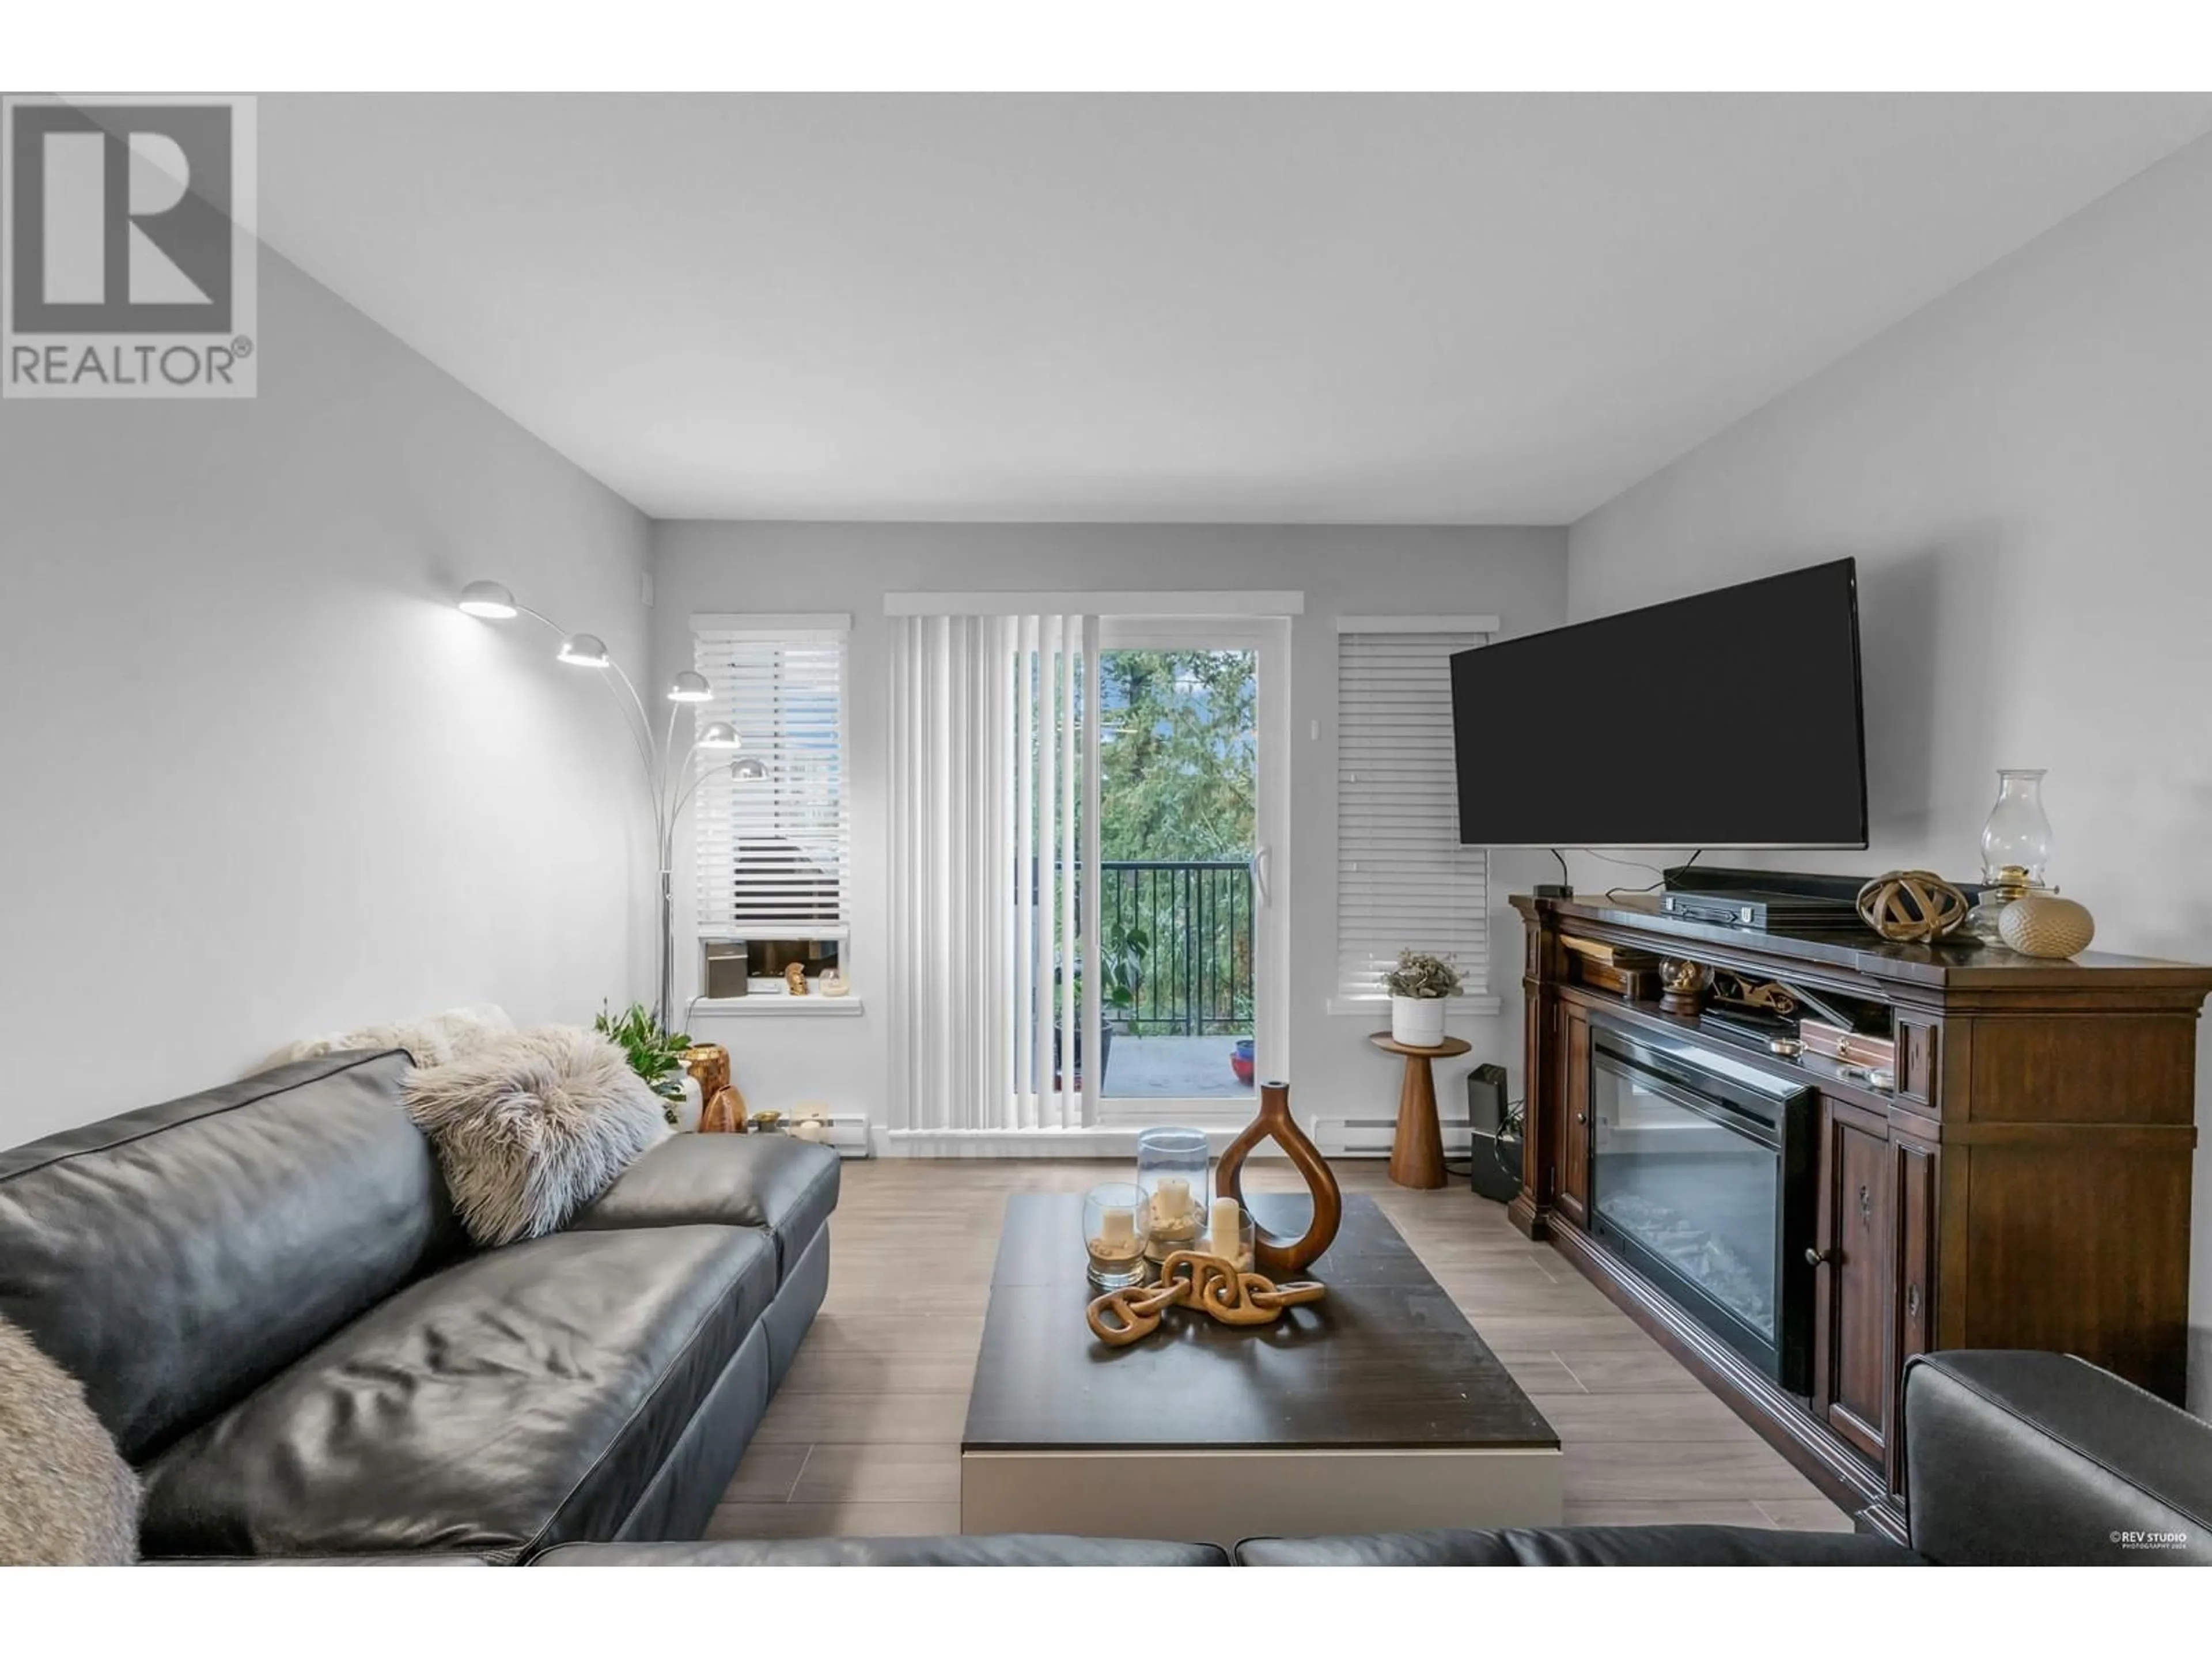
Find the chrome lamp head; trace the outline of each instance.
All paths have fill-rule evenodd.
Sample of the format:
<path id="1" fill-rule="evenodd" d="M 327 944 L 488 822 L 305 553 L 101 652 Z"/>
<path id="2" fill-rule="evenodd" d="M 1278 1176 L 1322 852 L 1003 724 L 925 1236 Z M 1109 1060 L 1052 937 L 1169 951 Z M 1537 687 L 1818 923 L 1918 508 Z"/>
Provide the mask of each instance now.
<path id="1" fill-rule="evenodd" d="M 512 592 L 502 584 L 488 580 L 473 580 L 465 586 L 457 601 L 459 608 L 466 614 L 485 619 L 503 620 L 515 617 L 519 611 Z"/>
<path id="2" fill-rule="evenodd" d="M 609 666 L 611 659 L 607 647 L 599 636 L 587 633 L 578 633 L 564 637 L 556 653 L 557 659 L 562 663 L 578 666 L 605 669 Z"/>

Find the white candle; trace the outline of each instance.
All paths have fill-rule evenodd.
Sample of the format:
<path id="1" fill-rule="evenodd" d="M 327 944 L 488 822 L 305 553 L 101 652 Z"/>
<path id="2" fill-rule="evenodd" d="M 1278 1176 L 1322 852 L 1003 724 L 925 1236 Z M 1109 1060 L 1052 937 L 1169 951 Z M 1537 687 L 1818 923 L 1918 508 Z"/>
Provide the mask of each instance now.
<path id="1" fill-rule="evenodd" d="M 1210 1243 L 1212 1254 L 1234 1261 L 1240 1259 L 1242 1218 L 1238 1202 L 1232 1197 L 1218 1197 L 1212 1201 L 1210 1215 Z"/>
<path id="2" fill-rule="evenodd" d="M 1134 1242 L 1133 1212 L 1126 1209 L 1107 1208 L 1101 1211 L 1102 1242 L 1108 1244 L 1127 1244 Z"/>
<path id="3" fill-rule="evenodd" d="M 1163 1177 L 1155 1194 L 1155 1210 L 1160 1220 L 1171 1224 L 1183 1220 L 1191 1212 L 1191 1200 L 1188 1182 L 1182 1178 Z"/>

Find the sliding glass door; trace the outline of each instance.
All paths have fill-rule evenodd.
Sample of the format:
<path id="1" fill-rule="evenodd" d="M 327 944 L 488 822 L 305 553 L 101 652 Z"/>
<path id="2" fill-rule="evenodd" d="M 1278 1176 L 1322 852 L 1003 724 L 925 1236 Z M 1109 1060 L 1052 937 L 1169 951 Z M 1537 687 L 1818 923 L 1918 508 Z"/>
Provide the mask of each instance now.
<path id="1" fill-rule="evenodd" d="M 1101 623 L 1098 693 L 1097 940 L 1081 968 L 1099 982 L 1101 1076 L 1084 1090 L 1093 1122 L 1245 1122 L 1258 1080 L 1279 1073 L 1283 858 L 1279 706 L 1288 626 L 1277 619 L 1108 618 Z"/>

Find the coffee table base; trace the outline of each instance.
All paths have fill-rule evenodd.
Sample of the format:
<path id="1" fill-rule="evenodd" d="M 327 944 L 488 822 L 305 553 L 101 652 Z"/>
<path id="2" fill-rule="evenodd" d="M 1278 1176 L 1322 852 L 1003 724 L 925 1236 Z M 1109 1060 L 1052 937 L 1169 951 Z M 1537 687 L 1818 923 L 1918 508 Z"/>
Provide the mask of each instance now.
<path id="1" fill-rule="evenodd" d="M 1442 1528 L 1493 1528 L 1557 1525 L 1562 1519 L 1564 1459 L 1556 1449 L 1228 1449 L 963 1451 L 962 1458 L 962 1531 L 972 1534 L 1028 1532 L 1214 1542 L 1226 1547 L 1255 1536 L 1304 1536 Z"/>

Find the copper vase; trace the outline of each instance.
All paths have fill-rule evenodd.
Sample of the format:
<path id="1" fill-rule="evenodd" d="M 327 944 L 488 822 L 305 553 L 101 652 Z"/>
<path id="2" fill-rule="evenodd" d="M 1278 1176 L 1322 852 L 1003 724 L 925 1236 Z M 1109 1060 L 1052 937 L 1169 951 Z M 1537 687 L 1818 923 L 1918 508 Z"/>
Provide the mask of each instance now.
<path id="1" fill-rule="evenodd" d="M 1233 1197 L 1249 1212 L 1241 1188 L 1241 1172 L 1244 1158 L 1264 1139 L 1273 1139 L 1306 1182 L 1313 1201 L 1310 1222 L 1304 1236 L 1286 1240 L 1255 1225 L 1255 1263 L 1261 1272 L 1279 1276 L 1299 1274 L 1326 1251 L 1338 1232 L 1342 1213 L 1342 1198 L 1336 1179 L 1321 1152 L 1297 1125 L 1290 1109 L 1288 1085 L 1273 1080 L 1261 1085 L 1260 1115 L 1222 1153 L 1216 1171 L 1216 1193 Z"/>

